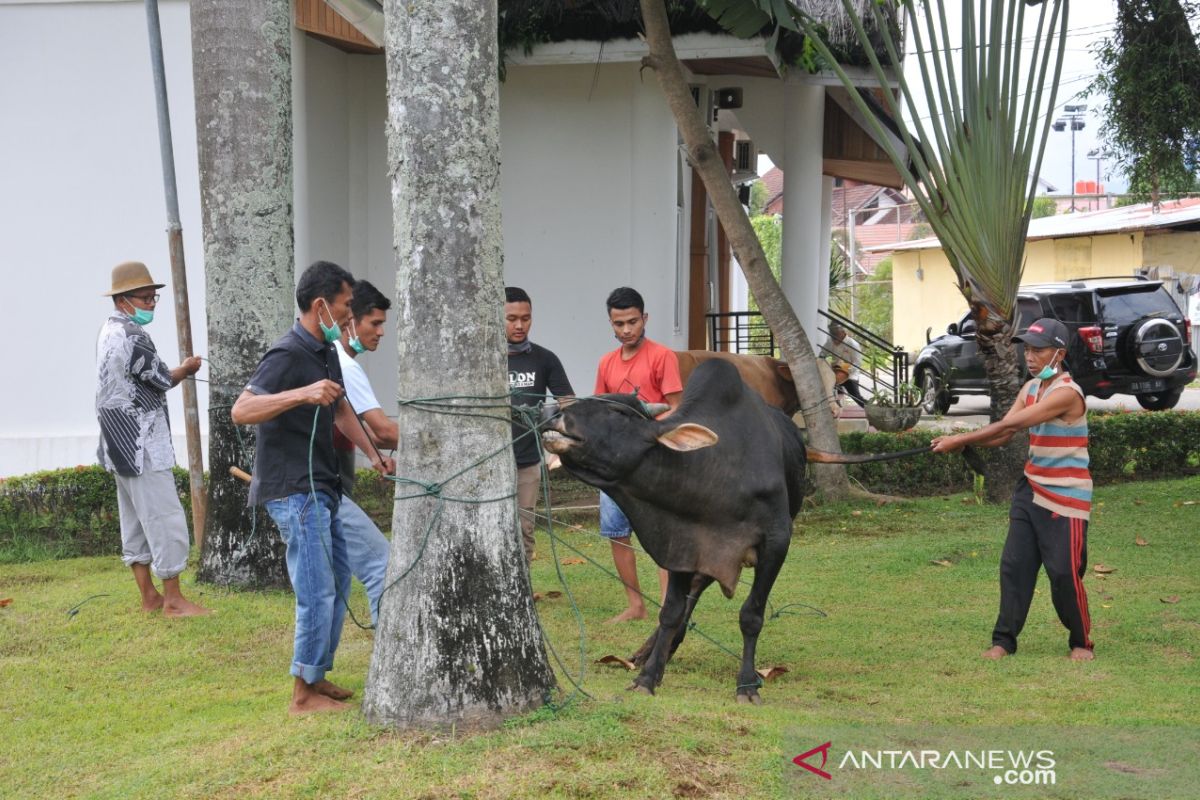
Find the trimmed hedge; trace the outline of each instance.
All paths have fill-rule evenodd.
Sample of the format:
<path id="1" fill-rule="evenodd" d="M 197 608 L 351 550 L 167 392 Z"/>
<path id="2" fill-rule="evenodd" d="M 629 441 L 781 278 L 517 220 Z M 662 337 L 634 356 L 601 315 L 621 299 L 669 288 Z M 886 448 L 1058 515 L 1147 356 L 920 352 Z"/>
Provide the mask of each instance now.
<path id="1" fill-rule="evenodd" d="M 120 553 L 120 530 L 115 480 L 112 475 L 97 465 L 38 472 L 0 480 L 0 562 L 30 560 L 39 553 L 61 558 Z M 177 467 L 172 470 L 190 530 L 191 524 L 191 501 L 187 471 Z"/>
<path id="2" fill-rule="evenodd" d="M 0 480 L 0 563 L 48 558 L 117 553 L 121 549 L 115 483 L 111 475 L 94 464 Z M 1200 412 L 1179 411 L 1153 412 L 1089 412 L 1091 471 L 1096 484 L 1200 474 Z M 849 474 L 871 492 L 907 496 L 944 494 L 972 490 L 974 477 L 960 454 L 942 457 L 930 454 L 892 461 L 847 466 Z M 903 433 L 849 433 L 841 436 L 842 450 L 847 453 L 893 452 L 927 445 L 940 432 L 916 430 Z M 385 532 L 391 527 L 394 485 L 369 470 L 359 470 L 356 491 L 358 502 Z M 551 485 L 557 503 L 595 493 L 563 473 L 554 473 Z M 190 497 L 187 471 L 176 467 L 174 477 L 190 525 Z"/>

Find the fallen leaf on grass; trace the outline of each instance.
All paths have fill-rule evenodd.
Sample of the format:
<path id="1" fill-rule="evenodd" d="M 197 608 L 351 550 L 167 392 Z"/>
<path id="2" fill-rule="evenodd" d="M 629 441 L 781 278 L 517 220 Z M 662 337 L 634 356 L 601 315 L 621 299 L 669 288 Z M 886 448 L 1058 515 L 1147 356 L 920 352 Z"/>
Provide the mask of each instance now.
<path id="1" fill-rule="evenodd" d="M 1181 505 L 1184 506 L 1190 506 L 1195 505 L 1197 501 L 1191 500 L 1187 500 L 1189 501 L 1182 501 Z"/>
<path id="2" fill-rule="evenodd" d="M 1140 547 L 1148 546 L 1149 542 L 1144 538 L 1140 535 L 1137 535 L 1135 539 L 1135 545 Z"/>
<path id="3" fill-rule="evenodd" d="M 9 606 L 13 602 L 11 598 L 4 598 L 0 600 L 0 607 L 5 607 Z"/>
<path id="4" fill-rule="evenodd" d="M 585 563 L 585 560 L 581 558 L 565 558 L 560 561 L 561 564 L 566 566 L 573 565 L 581 564 Z"/>
<path id="5" fill-rule="evenodd" d="M 1160 602 L 1167 604 L 1176 604 L 1180 601 L 1180 597 L 1176 595 L 1160 598 Z"/>
<path id="6" fill-rule="evenodd" d="M 1102 608 L 1108 609 L 1113 607 L 1112 606 L 1111 604 L 1110 604 L 1102 604 Z"/>
<path id="7" fill-rule="evenodd" d="M 632 671 L 637 669 L 633 662 L 627 659 L 613 655 L 607 655 L 597 660 L 596 663 L 603 664 L 613 664 L 622 666 L 628 670 Z"/>
<path id="8" fill-rule="evenodd" d="M 550 599 L 556 599 L 562 597 L 562 592 L 557 590 L 551 590 L 544 593 L 545 598 Z"/>
<path id="9" fill-rule="evenodd" d="M 758 669 L 754 670 L 764 681 L 771 680 L 790 671 L 785 667 L 780 665 L 777 665 L 766 668 Z"/>
<path id="10" fill-rule="evenodd" d="M 1136 499 L 1132 501 L 1135 506 L 1140 506 L 1144 505 L 1145 501 L 1140 499 Z"/>
<path id="11" fill-rule="evenodd" d="M 953 565 L 952 561 L 945 559 L 933 559 L 930 563 L 934 565 L 949 567 Z"/>
<path id="12" fill-rule="evenodd" d="M 851 516 L 856 517 L 861 517 L 862 515 L 862 511 L 860 510 L 855 510 L 851 511 Z"/>
<path id="13" fill-rule="evenodd" d="M 1105 575 L 1110 574 L 1116 571 L 1116 568 L 1109 567 L 1103 564 L 1097 563 L 1093 568 L 1096 573 L 1101 575 Z"/>

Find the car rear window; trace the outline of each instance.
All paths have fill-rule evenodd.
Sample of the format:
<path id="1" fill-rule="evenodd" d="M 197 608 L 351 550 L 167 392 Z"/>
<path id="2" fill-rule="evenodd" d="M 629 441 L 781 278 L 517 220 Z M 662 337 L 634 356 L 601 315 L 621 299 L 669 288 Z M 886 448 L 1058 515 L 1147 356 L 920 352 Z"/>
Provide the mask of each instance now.
<path id="1" fill-rule="evenodd" d="M 1180 312 L 1169 294 L 1162 286 L 1135 287 L 1106 292 L 1102 290 L 1097 292 L 1103 319 L 1107 324 L 1127 324 L 1147 316 L 1157 316 L 1176 315 Z"/>
<path id="2" fill-rule="evenodd" d="M 1096 320 L 1093 301 L 1090 293 L 1080 293 L 1076 294 L 1050 294 L 1048 300 L 1056 318 L 1065 323 L 1090 323 Z"/>

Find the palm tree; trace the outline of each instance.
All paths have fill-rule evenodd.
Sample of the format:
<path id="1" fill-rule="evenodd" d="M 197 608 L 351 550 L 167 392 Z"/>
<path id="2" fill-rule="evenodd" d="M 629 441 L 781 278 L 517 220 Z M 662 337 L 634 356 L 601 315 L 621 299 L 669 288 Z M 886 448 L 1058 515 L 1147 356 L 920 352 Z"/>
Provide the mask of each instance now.
<path id="1" fill-rule="evenodd" d="M 991 389 L 991 419 L 999 419 L 1012 405 L 1020 386 L 1020 368 L 1012 342 L 1016 293 L 1023 272 L 1025 240 L 1043 154 L 1062 68 L 1069 0 L 962 0 L 959 41 L 952 39 L 944 0 L 839 0 L 881 87 L 898 78 L 900 93 L 879 92 L 879 98 L 897 126 L 906 152 L 902 154 L 826 42 L 822 26 L 814 17 L 783 0 L 697 0 L 733 32 L 744 36 L 768 23 L 805 34 L 810 61 L 836 74 L 884 147 L 941 242 L 978 326 L 977 337 Z M 1023 465 L 1025 444 L 1017 437 L 1007 447 L 989 450 L 987 460 L 975 456 L 973 465 L 985 473 L 988 499 L 1005 500 Z M 881 43 L 890 65 L 901 64 L 900 30 L 908 30 L 916 49 L 910 57 L 919 72 L 920 82 L 910 83 L 902 72 L 890 73 L 876 53 Z M 887 24 L 897 13 L 903 23 L 898 27 Z M 1036 16 L 1036 23 L 1027 26 L 1027 13 Z M 869 33 L 863 17 L 873 22 Z"/>
<path id="2" fill-rule="evenodd" d="M 511 493 L 515 483 L 504 342 L 499 315 L 504 303 L 499 192 L 500 154 L 496 0 L 446 0 L 414 4 L 388 0 L 385 7 L 389 174 L 392 188 L 400 385 L 433 400 L 400 404 L 397 475 L 412 477 L 398 486 L 387 586 L 383 594 L 363 707 L 369 721 L 396 727 L 494 727 L 509 716 L 541 706 L 556 686 L 541 641 Z M 488 403 L 478 396 L 491 397 L 491 416 L 480 410 Z"/>

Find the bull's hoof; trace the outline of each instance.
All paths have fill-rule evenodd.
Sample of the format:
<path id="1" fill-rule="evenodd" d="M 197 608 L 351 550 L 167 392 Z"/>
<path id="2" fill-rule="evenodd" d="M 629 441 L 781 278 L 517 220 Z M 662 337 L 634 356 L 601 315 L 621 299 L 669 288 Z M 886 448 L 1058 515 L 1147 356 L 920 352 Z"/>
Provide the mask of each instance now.
<path id="1" fill-rule="evenodd" d="M 654 696 L 654 690 L 635 681 L 628 686 L 626 690 L 629 691 L 633 691 L 650 696 Z"/>
<path id="2" fill-rule="evenodd" d="M 757 692 L 752 692 L 748 693 L 738 693 L 736 696 L 736 700 L 738 704 L 744 704 L 763 705 L 765 701 L 762 698 Z"/>

